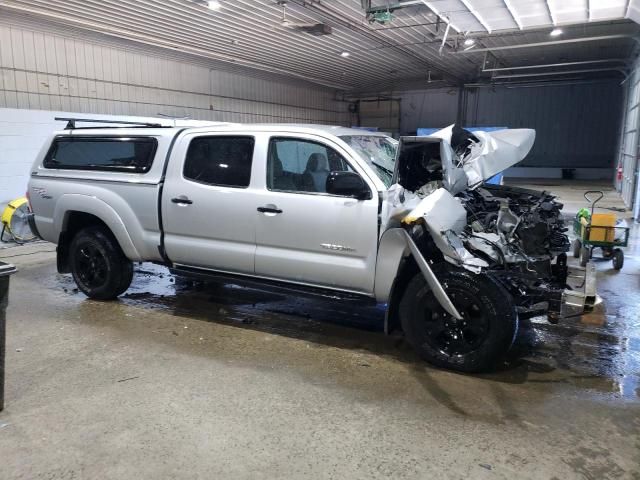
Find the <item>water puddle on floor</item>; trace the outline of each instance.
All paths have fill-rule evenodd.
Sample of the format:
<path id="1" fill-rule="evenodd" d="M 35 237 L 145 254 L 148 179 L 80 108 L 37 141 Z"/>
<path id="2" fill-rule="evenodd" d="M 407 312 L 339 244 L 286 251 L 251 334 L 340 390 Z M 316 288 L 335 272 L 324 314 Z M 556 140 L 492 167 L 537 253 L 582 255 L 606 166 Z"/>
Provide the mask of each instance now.
<path id="1" fill-rule="evenodd" d="M 398 347 L 402 340 L 385 338 L 382 332 L 384 320 L 384 306 L 365 304 L 355 301 L 318 298 L 250 288 L 232 283 L 201 282 L 174 276 L 164 267 L 146 263 L 137 266 L 133 285 L 121 299 L 124 304 L 147 309 L 160 309 L 174 315 L 204 321 L 225 323 L 319 343 L 330 344 L 344 348 L 365 349 L 373 353 L 388 354 L 394 349 L 398 350 L 397 357 L 403 361 L 420 363 L 416 356 L 408 355 L 406 345 Z M 588 395 L 604 395 L 633 400 L 640 398 L 640 292 L 619 272 L 611 274 L 604 265 L 598 265 L 602 279 L 598 290 L 605 301 L 588 314 L 563 320 L 557 325 L 550 325 L 545 316 L 522 322 L 519 335 L 506 364 L 493 373 L 480 376 L 498 381 L 537 384 L 569 384 Z M 68 293 L 78 295 L 70 276 L 58 276 L 57 289 L 61 283 Z M 379 331 L 379 335 L 358 335 L 358 331 Z M 636 281 L 638 276 L 628 276 Z"/>

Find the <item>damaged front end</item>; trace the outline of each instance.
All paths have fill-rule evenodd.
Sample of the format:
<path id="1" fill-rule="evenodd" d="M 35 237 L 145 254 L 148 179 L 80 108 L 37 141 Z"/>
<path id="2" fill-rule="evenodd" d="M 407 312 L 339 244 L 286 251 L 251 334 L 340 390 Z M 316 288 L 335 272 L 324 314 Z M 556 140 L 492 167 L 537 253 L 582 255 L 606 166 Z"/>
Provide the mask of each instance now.
<path id="1" fill-rule="evenodd" d="M 562 205 L 549 193 L 513 187 L 485 184 L 486 180 L 522 160 L 533 146 L 535 130 L 522 129 L 493 132 L 469 132 L 458 127 L 451 126 L 429 137 L 403 137 L 400 142 L 394 176 L 394 184 L 388 189 L 383 216 L 383 229 L 402 226 L 421 248 L 422 254 L 433 262 L 443 261 L 474 273 L 490 275 L 510 293 L 521 318 L 547 313 L 553 323 L 560 317 L 568 278 L 567 253 L 570 246 L 561 214 Z"/>

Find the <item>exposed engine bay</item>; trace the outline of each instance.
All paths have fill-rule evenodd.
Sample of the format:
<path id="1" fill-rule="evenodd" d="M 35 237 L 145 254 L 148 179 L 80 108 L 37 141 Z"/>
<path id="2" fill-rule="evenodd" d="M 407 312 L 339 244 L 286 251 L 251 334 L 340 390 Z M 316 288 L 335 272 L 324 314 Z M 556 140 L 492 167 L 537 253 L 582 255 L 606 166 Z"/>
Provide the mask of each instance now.
<path id="1" fill-rule="evenodd" d="M 388 190 L 388 226 L 403 225 L 417 242 L 422 238 L 422 245 L 435 245 L 444 261 L 478 274 L 487 273 L 500 282 L 511 294 L 522 317 L 535 315 L 548 311 L 551 319 L 559 317 L 562 296 L 567 284 L 567 252 L 570 246 L 561 212 L 563 205 L 547 192 L 484 183 L 489 178 L 522 160 L 532 147 L 536 131 L 526 129 L 471 133 L 454 125 L 427 137 L 403 137 L 400 143 L 394 183 Z"/>

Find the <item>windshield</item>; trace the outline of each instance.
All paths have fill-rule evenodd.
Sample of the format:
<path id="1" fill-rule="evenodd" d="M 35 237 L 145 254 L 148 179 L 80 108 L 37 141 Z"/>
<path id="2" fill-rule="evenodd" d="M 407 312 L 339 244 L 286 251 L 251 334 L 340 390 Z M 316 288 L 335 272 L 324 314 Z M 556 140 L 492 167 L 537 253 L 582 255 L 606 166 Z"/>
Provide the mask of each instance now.
<path id="1" fill-rule="evenodd" d="M 339 137 L 361 156 L 361 158 L 369 164 L 388 189 L 391 185 L 398 142 L 390 137 L 370 135 L 353 135 Z"/>

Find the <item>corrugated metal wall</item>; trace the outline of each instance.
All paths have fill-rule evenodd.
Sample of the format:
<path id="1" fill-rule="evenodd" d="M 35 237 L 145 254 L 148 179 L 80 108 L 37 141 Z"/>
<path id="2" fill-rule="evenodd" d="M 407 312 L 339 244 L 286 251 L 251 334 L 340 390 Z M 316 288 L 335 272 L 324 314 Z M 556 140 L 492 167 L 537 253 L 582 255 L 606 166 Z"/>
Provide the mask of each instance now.
<path id="1" fill-rule="evenodd" d="M 421 127 L 444 127 L 455 122 L 458 117 L 463 124 L 469 126 L 506 126 L 512 128 L 535 128 L 537 133 L 536 143 L 531 153 L 519 166 L 523 167 L 584 168 L 612 169 L 616 161 L 618 136 L 623 89 L 619 86 L 619 81 L 585 84 L 571 84 L 522 88 L 468 88 L 463 92 L 459 89 L 435 89 L 419 91 L 383 93 L 401 99 L 401 134 L 411 134 Z"/>
<path id="2" fill-rule="evenodd" d="M 208 68 L 201 63 L 192 63 L 134 49 L 103 44 L 46 30 L 40 31 L 23 26 L 0 23 L 0 107 L 146 116 L 162 114 L 190 117 L 196 119 L 242 122 L 280 122 L 346 124 L 348 120 L 347 105 L 336 100 L 332 90 L 298 82 L 286 82 L 254 77 L 240 73 Z"/>
<path id="3" fill-rule="evenodd" d="M 513 88 L 479 89 L 468 93 L 465 124 L 484 126 L 492 125 L 507 126 L 511 128 L 536 128 L 536 141 L 531 152 L 519 166 L 536 167 L 588 168 L 612 168 L 617 157 L 616 150 L 621 108 L 622 90 L 617 80 L 612 82 L 524 88 Z"/>
<path id="4" fill-rule="evenodd" d="M 401 98 L 401 130 L 403 134 L 413 134 L 419 128 L 435 128 L 444 127 L 456 122 L 460 90 L 455 88 L 449 89 L 437 89 L 405 92 L 399 95 L 393 96 Z"/>
<path id="5" fill-rule="evenodd" d="M 394 136 L 398 136 L 400 127 L 400 100 L 394 99 L 378 99 L 374 100 L 361 100 L 358 107 L 360 120 L 360 126 L 365 127 L 376 127 L 380 132 L 385 132 Z"/>

